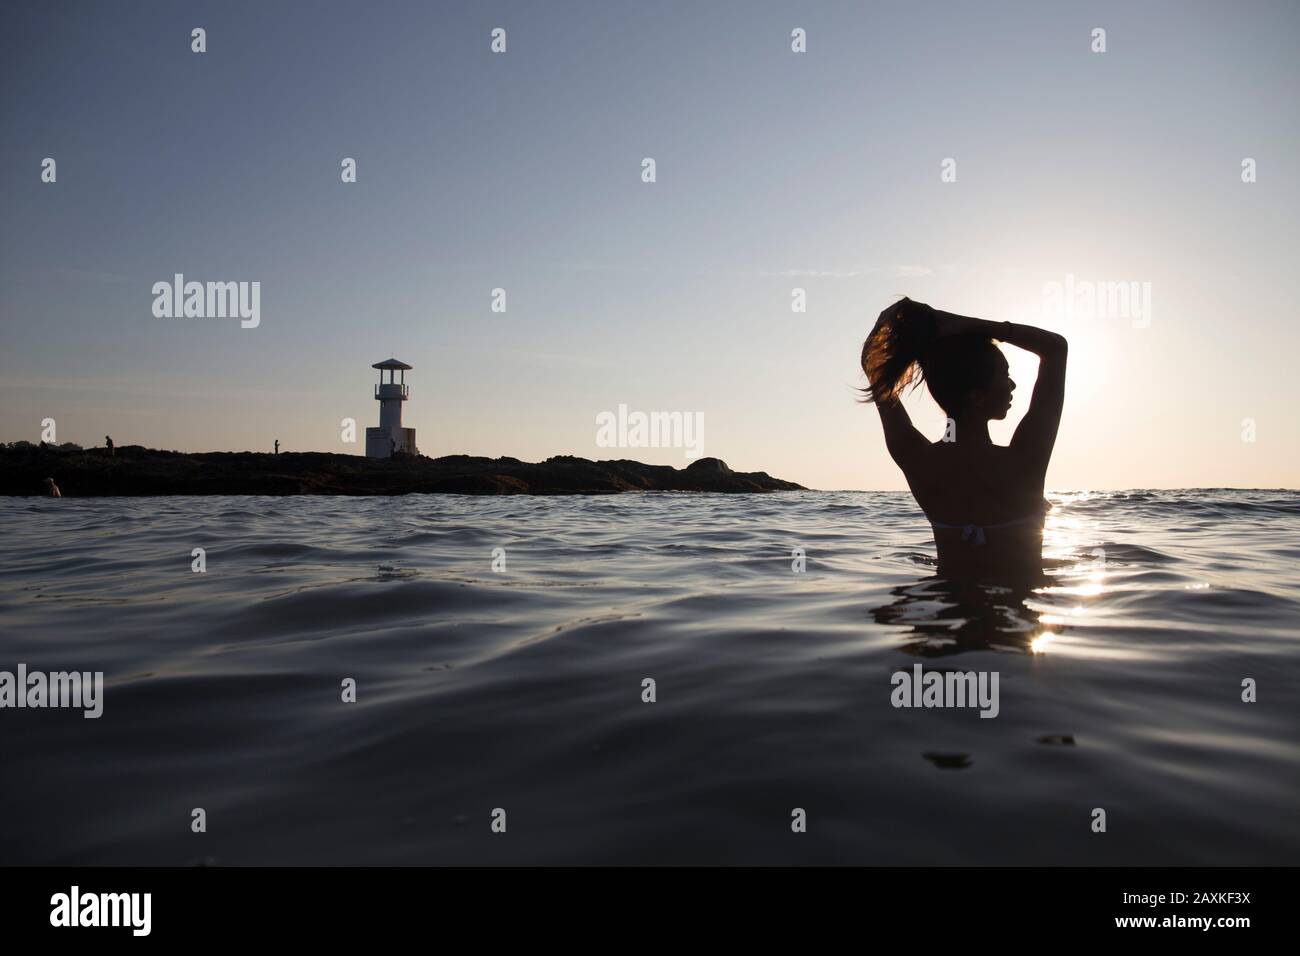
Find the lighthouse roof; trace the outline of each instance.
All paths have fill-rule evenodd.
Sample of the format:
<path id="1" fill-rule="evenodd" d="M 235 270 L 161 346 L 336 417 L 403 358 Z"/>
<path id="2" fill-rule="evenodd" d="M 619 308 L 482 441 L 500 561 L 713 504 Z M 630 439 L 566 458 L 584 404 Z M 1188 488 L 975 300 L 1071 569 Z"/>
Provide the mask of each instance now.
<path id="1" fill-rule="evenodd" d="M 393 358 L 376 363 L 371 368 L 380 369 L 410 370 L 414 367 Z"/>

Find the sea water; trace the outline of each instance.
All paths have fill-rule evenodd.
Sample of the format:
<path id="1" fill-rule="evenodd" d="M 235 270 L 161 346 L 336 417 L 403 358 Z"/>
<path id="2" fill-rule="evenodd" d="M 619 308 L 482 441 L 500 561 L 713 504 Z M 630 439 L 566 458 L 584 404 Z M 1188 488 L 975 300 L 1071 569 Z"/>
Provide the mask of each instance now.
<path id="1" fill-rule="evenodd" d="M 0 671 L 104 672 L 100 718 L 48 707 L 0 709 L 0 864 L 1144 864 L 1294 864 L 1300 861 L 1300 494 L 1284 491 L 1054 493 L 1044 537 L 1052 583 L 1030 593 L 952 586 L 935 577 L 930 529 L 907 493 L 647 494 L 589 497 L 253 497 L 0 499 Z M 894 674 L 997 674 L 997 716 L 970 707 L 893 705 Z"/>

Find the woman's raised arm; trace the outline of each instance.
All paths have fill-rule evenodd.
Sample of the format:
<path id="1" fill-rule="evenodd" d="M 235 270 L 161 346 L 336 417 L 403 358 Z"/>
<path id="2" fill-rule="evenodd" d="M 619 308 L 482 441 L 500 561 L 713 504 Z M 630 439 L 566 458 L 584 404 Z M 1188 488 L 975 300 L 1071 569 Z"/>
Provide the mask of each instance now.
<path id="1" fill-rule="evenodd" d="M 969 332 L 980 333 L 1034 353 L 1041 359 L 1029 409 L 1013 435 L 1010 447 L 1024 455 L 1030 465 L 1045 470 L 1053 450 L 1063 407 L 1065 377 L 1068 353 L 1067 339 L 1057 333 L 1031 326 L 1007 322 L 998 323 L 934 310 L 938 338 Z"/>
<path id="2" fill-rule="evenodd" d="M 868 400 L 875 403 L 879 413 L 888 451 L 895 462 L 907 473 L 930 448 L 930 442 L 916 429 L 901 402 L 901 393 L 916 373 L 916 359 L 936 334 L 930 308 L 905 298 L 882 312 L 865 343 L 862 354 L 862 368 L 868 379 Z"/>

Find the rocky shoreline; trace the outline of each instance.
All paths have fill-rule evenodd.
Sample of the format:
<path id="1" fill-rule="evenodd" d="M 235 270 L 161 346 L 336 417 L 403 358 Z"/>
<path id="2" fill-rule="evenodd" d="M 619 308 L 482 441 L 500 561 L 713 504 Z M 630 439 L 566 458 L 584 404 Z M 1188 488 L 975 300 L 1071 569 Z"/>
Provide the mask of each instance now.
<path id="1" fill-rule="evenodd" d="M 527 494 L 537 495 L 612 494 L 633 491 L 756 493 L 804 489 L 798 484 L 774 478 L 763 472 L 736 473 L 718 458 L 702 458 L 681 469 L 626 460 L 596 461 L 560 455 L 535 464 L 512 458 L 398 456 L 389 460 L 318 452 L 272 454 L 244 452 L 184 453 L 124 445 L 109 455 L 106 449 L 73 450 L 13 446 L 0 449 L 0 496 L 38 496 L 46 494 L 45 478 L 52 478 L 65 497 L 191 495 L 397 495 L 415 493 L 448 493 L 474 495 Z"/>

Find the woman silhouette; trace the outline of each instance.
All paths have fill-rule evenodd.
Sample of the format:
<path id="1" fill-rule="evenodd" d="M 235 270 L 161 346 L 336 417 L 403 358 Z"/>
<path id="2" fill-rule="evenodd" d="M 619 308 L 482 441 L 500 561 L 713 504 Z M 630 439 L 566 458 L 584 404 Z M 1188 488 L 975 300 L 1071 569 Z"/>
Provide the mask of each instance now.
<path id="1" fill-rule="evenodd" d="M 1054 332 L 1008 322 L 997 323 L 948 313 L 905 298 L 884 310 L 863 346 L 862 367 L 868 381 L 866 401 L 877 404 L 888 449 L 933 528 L 940 574 L 948 577 L 1022 581 L 1042 579 L 1042 524 L 1047 505 L 1042 492 L 1062 410 L 1067 354 L 1067 340 Z M 1030 406 L 1008 446 L 993 445 L 988 432 L 988 421 L 1007 417 L 1015 385 L 1008 375 L 1008 363 L 993 339 L 1036 353 L 1041 360 Z M 949 420 L 942 439 L 930 443 L 913 425 L 899 398 L 904 389 L 923 380 Z"/>

